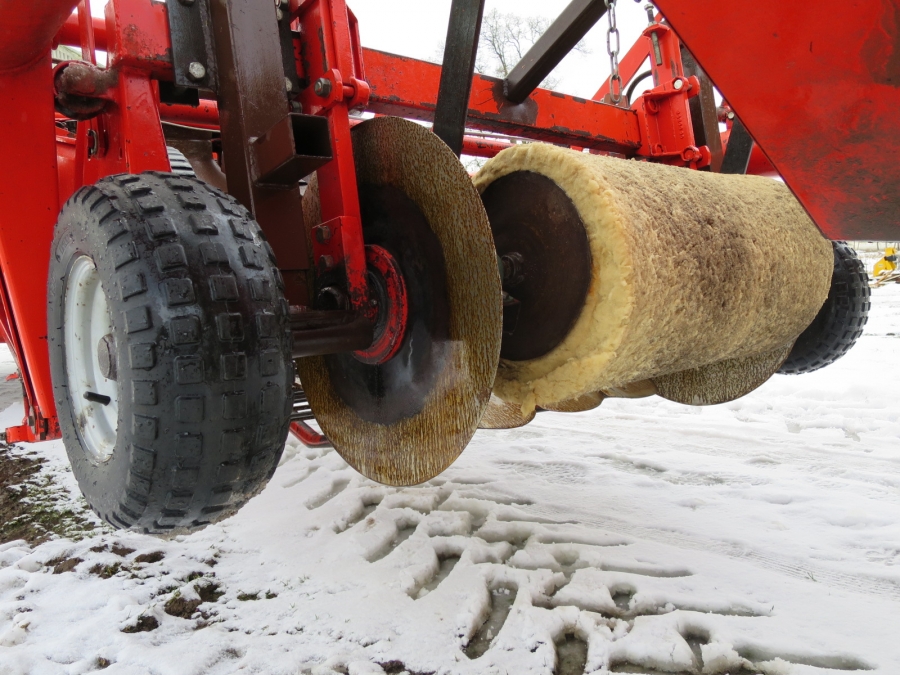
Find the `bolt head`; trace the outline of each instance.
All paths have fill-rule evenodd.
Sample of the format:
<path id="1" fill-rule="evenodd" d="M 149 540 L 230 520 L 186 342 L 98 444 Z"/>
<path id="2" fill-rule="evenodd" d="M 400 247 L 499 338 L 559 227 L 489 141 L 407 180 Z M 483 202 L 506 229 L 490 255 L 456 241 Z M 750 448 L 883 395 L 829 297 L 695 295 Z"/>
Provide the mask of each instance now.
<path id="1" fill-rule="evenodd" d="M 325 243 L 331 239 L 333 234 L 329 225 L 320 225 L 315 228 L 315 232 L 316 238 L 319 243 Z"/>
<path id="2" fill-rule="evenodd" d="M 677 90 L 681 90 L 684 86 L 684 81 L 680 79 L 676 79 L 673 83 L 673 87 Z"/>
<path id="3" fill-rule="evenodd" d="M 203 64 L 195 61 L 189 64 L 187 73 L 190 79 L 197 81 L 201 80 L 206 77 L 207 71 Z"/>
<path id="4" fill-rule="evenodd" d="M 287 77 L 285 77 L 285 87 L 287 92 L 292 92 L 293 88 L 293 85 L 291 79 Z"/>
<path id="5" fill-rule="evenodd" d="M 732 121 L 735 117 L 735 113 L 733 111 L 729 111 L 727 114 L 727 118 Z"/>
<path id="6" fill-rule="evenodd" d="M 279 22 L 283 20 L 284 16 L 284 14 L 280 6 L 276 8 L 276 17 Z"/>
<path id="7" fill-rule="evenodd" d="M 314 91 L 316 95 L 325 98 L 329 96 L 331 92 L 332 88 L 331 81 L 326 78 L 319 78 L 314 85 Z"/>

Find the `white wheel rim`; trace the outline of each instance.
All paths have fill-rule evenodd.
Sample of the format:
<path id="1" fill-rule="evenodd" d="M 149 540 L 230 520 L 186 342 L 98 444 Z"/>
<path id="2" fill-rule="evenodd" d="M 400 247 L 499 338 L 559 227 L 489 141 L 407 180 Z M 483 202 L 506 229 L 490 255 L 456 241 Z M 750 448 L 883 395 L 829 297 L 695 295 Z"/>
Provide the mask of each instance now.
<path id="1" fill-rule="evenodd" d="M 107 461 L 112 455 L 116 444 L 118 415 L 117 382 L 103 376 L 98 355 L 98 345 L 103 337 L 112 333 L 112 324 L 105 295 L 100 284 L 100 278 L 93 261 L 88 256 L 81 256 L 72 263 L 67 283 L 64 310 L 64 328 L 65 350 L 70 403 L 75 424 L 87 453 L 95 462 Z M 109 397 L 107 404 L 85 398 L 88 393 Z"/>

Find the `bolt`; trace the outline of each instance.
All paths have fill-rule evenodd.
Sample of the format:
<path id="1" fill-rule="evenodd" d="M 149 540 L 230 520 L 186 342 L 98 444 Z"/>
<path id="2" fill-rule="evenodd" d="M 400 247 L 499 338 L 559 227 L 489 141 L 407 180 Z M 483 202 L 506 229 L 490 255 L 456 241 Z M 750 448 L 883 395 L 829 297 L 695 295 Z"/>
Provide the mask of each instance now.
<path id="1" fill-rule="evenodd" d="M 733 120 L 735 117 L 735 113 L 732 111 L 728 111 L 727 115 L 726 115 L 729 120 Z"/>
<path id="2" fill-rule="evenodd" d="M 291 80 L 287 77 L 285 77 L 285 83 L 286 91 L 290 93 L 293 89 L 293 85 Z"/>
<path id="3" fill-rule="evenodd" d="M 187 73 L 190 79 L 196 81 L 200 81 L 206 77 L 207 71 L 205 67 L 202 63 L 194 61 L 189 64 Z"/>
<path id="4" fill-rule="evenodd" d="M 643 6 L 647 14 L 648 20 L 650 24 L 655 23 L 655 7 L 649 3 Z"/>
<path id="5" fill-rule="evenodd" d="M 314 85 L 314 91 L 316 95 L 326 99 L 330 94 L 332 89 L 332 85 L 331 81 L 326 78 L 319 78 Z"/>
<path id="6" fill-rule="evenodd" d="M 677 90 L 681 90 L 684 86 L 684 81 L 680 79 L 676 79 L 673 83 L 673 87 Z"/>
<path id="7" fill-rule="evenodd" d="M 282 21 L 284 17 L 284 13 L 280 7 L 276 7 L 276 17 L 278 22 Z"/>
<path id="8" fill-rule="evenodd" d="M 302 104 L 298 101 L 291 101 L 291 108 L 293 112 L 298 113 L 302 113 Z"/>
<path id="9" fill-rule="evenodd" d="M 315 228 L 315 233 L 316 239 L 321 245 L 327 242 L 331 239 L 333 234 L 330 226 L 326 225 L 320 225 Z"/>

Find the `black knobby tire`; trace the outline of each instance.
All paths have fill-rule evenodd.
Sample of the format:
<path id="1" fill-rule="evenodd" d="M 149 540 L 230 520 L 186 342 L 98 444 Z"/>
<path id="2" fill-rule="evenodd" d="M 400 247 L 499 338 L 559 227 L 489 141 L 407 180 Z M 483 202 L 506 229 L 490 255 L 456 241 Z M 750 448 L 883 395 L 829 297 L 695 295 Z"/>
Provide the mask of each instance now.
<path id="1" fill-rule="evenodd" d="M 171 146 L 166 146 L 167 154 L 172 174 L 193 177 L 196 175 L 194 170 L 189 161 L 183 153 L 177 149 Z"/>
<path id="2" fill-rule="evenodd" d="M 272 250 L 248 212 L 230 197 L 195 178 L 152 172 L 137 175 L 112 176 L 77 191 L 63 207 L 56 227 L 48 283 L 48 332 L 55 401 L 61 430 L 74 473 L 90 506 L 112 526 L 154 533 L 187 532 L 229 516 L 262 488 L 275 471 L 288 433 L 293 372 L 287 304 Z M 69 390 L 63 320 L 69 269 L 85 256 L 92 258 L 108 308 L 117 363 L 118 420 L 112 457 L 100 462 L 87 453 L 69 398 L 84 394 Z"/>
<path id="3" fill-rule="evenodd" d="M 862 262 L 851 247 L 844 242 L 834 241 L 834 269 L 829 295 L 816 317 L 807 329 L 800 335 L 786 360 L 778 371 L 783 374 L 802 374 L 815 371 L 831 364 L 846 354 L 853 346 L 862 334 L 867 321 L 870 304 L 870 291 L 868 275 Z"/>

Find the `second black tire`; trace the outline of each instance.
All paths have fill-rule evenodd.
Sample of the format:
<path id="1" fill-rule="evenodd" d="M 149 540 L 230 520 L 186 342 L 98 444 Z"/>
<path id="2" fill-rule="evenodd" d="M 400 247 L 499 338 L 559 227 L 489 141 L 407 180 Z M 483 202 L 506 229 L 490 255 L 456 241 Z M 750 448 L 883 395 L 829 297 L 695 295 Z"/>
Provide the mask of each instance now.
<path id="1" fill-rule="evenodd" d="M 845 242 L 833 241 L 834 255 L 834 266 L 830 290 L 827 299 L 811 324 L 798 338 L 786 360 L 778 372 L 784 374 L 802 374 L 815 371 L 831 364 L 846 354 L 859 339 L 867 322 L 870 305 L 870 294 L 869 279 L 864 266 L 854 250 Z"/>
<path id="2" fill-rule="evenodd" d="M 149 171 L 145 174 L 112 176 L 77 191 L 62 208 L 55 231 L 48 284 L 48 332 L 54 393 L 61 431 L 74 473 L 90 506 L 114 527 L 166 534 L 194 530 L 233 514 L 265 485 L 277 466 L 288 432 L 293 374 L 287 305 L 272 251 L 247 211 L 230 197 L 195 178 Z M 116 362 L 101 367 L 115 382 L 118 409 L 114 448 L 108 456 L 89 453 L 83 437 L 85 409 L 77 420 L 73 401 L 91 392 L 72 391 L 67 361 L 65 324 L 68 275 L 77 261 L 92 260 L 105 298 L 111 330 L 98 349 L 109 343 Z"/>

